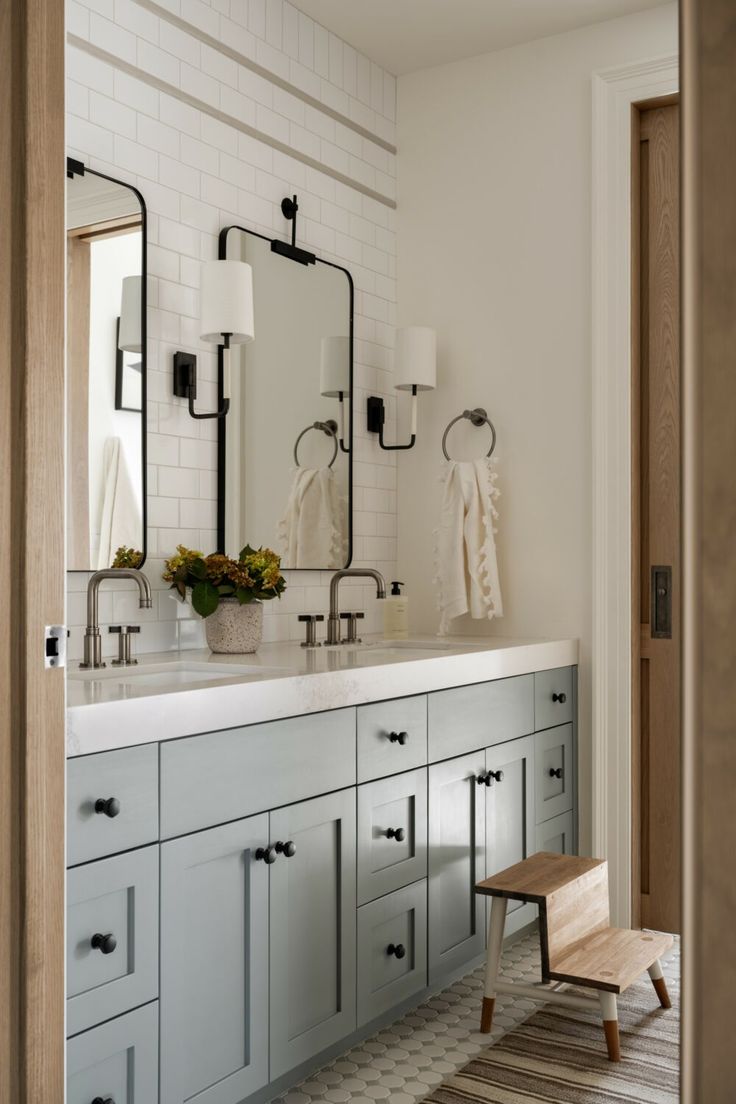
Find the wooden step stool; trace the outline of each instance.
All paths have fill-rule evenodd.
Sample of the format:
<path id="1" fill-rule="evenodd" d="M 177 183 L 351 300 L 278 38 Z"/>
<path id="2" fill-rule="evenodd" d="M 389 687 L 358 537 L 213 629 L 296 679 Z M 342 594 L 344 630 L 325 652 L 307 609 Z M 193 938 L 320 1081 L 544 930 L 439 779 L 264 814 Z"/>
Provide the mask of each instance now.
<path id="1" fill-rule="evenodd" d="M 616 997 L 647 970 L 663 1009 L 671 1006 L 659 958 L 673 944 L 673 937 L 665 934 L 610 927 L 607 861 L 541 852 L 475 885 L 476 893 L 493 897 L 489 926 L 486 973 L 480 1032 L 491 1032 L 496 992 L 508 993 L 588 1011 L 599 1006 L 611 1062 L 621 1060 Z M 508 899 L 538 904 L 543 986 L 558 983 L 553 988 L 498 981 L 498 974 Z M 597 998 L 559 991 L 562 983 L 598 990 Z"/>

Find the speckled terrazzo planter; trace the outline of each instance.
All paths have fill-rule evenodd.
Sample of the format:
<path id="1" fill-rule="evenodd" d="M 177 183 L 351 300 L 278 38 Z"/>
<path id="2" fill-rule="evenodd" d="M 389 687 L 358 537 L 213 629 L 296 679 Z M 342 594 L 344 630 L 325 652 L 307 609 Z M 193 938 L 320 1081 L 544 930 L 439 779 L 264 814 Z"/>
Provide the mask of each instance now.
<path id="1" fill-rule="evenodd" d="M 213 653 L 224 654 L 243 654 L 256 652 L 261 642 L 263 625 L 263 605 L 257 602 L 240 605 L 236 598 L 222 598 L 215 612 L 205 619 L 205 624 L 207 644 Z"/>

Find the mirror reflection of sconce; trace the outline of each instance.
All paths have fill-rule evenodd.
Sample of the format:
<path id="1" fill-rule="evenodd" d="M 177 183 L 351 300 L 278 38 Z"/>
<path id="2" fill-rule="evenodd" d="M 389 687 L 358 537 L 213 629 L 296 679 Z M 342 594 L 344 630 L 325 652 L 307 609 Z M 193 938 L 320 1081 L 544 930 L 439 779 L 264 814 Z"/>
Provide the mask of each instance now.
<path id="1" fill-rule="evenodd" d="M 349 449 L 345 443 L 344 399 L 350 397 L 350 338 L 343 336 L 330 336 L 321 338 L 320 391 L 323 397 L 337 398 L 339 403 L 339 446 L 343 452 L 348 453 Z"/>
<path id="2" fill-rule="evenodd" d="M 217 411 L 205 413 L 195 411 L 194 404 L 196 397 L 196 355 L 180 352 L 174 353 L 174 396 L 187 398 L 190 416 L 196 419 L 224 418 L 229 411 L 231 384 L 230 350 L 231 344 L 242 344 L 254 340 L 254 322 L 252 268 L 245 262 L 233 260 L 214 260 L 203 264 L 200 295 L 201 309 L 201 339 L 222 346 L 222 400 Z"/>
<path id="3" fill-rule="evenodd" d="M 122 286 L 120 320 L 118 335 L 118 347 L 121 352 L 142 353 L 141 319 L 142 315 L 141 309 L 142 297 L 142 276 L 129 276 L 122 279 Z"/>
<path id="4" fill-rule="evenodd" d="M 396 330 L 395 372 L 399 381 L 395 385 L 395 389 L 401 391 L 411 391 L 412 398 L 411 419 L 411 435 L 408 443 L 389 445 L 384 442 L 383 433 L 385 418 L 385 408 L 383 398 L 373 396 L 367 399 L 367 428 L 369 432 L 379 434 L 379 446 L 386 451 L 411 449 L 415 444 L 417 432 L 417 392 L 434 390 L 436 386 L 436 332 L 429 327 L 410 326 Z"/>

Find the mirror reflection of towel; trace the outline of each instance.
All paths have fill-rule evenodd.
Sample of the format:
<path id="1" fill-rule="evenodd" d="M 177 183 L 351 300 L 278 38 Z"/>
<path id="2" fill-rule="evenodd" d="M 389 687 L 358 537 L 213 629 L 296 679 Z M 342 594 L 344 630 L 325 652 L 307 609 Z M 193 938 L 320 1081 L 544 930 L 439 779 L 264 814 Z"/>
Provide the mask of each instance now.
<path id="1" fill-rule="evenodd" d="M 142 518 L 119 437 L 110 437 L 105 442 L 103 457 L 104 484 L 103 489 L 103 501 L 100 526 L 100 540 L 97 569 L 110 568 L 118 547 L 140 548 L 142 543 Z"/>
<path id="2" fill-rule="evenodd" d="M 296 468 L 284 515 L 279 524 L 282 563 L 285 568 L 342 568 L 346 561 L 346 505 L 339 493 L 334 471 L 330 468 Z"/>
<path id="3" fill-rule="evenodd" d="M 499 516 L 494 503 L 499 494 L 496 482 L 495 460 L 484 458 L 473 461 L 448 461 L 442 474 L 443 490 L 439 527 L 436 531 L 435 562 L 435 582 L 438 592 L 438 607 L 441 613 L 440 635 L 447 634 L 450 620 L 468 612 L 473 619 L 487 619 L 503 616 L 503 612 L 495 545 L 495 522 Z"/>

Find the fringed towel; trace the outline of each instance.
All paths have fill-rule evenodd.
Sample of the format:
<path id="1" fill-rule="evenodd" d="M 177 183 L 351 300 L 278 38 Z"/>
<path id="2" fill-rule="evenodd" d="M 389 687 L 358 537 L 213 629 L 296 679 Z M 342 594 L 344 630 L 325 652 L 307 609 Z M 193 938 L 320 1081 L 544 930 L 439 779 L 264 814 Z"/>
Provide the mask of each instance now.
<path id="1" fill-rule="evenodd" d="M 436 531 L 436 547 L 435 581 L 438 593 L 438 607 L 441 613 L 440 635 L 447 634 L 450 620 L 469 612 L 473 619 L 490 619 L 503 615 L 495 545 L 495 521 L 499 518 L 495 503 L 499 493 L 496 483 L 495 459 L 483 458 L 472 461 L 447 461 L 441 477 L 443 489 L 439 527 Z"/>
<path id="2" fill-rule="evenodd" d="M 338 490 L 334 471 L 330 468 L 313 469 L 300 467 L 296 469 L 284 516 L 279 524 L 282 563 L 285 568 L 343 568 L 346 561 L 346 505 Z"/>

